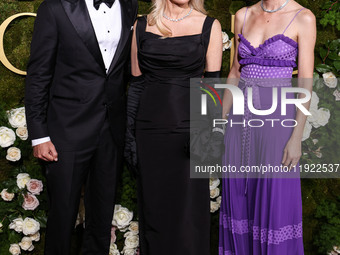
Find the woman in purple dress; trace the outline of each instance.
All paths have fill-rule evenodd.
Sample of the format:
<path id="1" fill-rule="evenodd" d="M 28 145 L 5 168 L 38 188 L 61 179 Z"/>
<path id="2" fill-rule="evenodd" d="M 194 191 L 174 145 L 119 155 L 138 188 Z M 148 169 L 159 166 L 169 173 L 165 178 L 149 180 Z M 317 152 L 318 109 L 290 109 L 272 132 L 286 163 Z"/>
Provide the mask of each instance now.
<path id="1" fill-rule="evenodd" d="M 239 170 L 243 166 L 285 166 L 291 170 L 287 175 L 291 175 L 297 167 L 301 152 L 301 140 L 306 117 L 300 110 L 296 110 L 294 105 L 287 105 L 287 115 L 281 115 L 280 92 L 282 87 L 292 86 L 290 79 L 298 56 L 298 78 L 312 78 L 314 65 L 314 48 L 316 37 L 316 24 L 314 15 L 293 0 L 264 0 L 250 7 L 243 8 L 236 13 L 235 26 L 235 35 L 236 49 L 234 61 L 229 76 L 229 83 L 233 83 L 239 87 L 247 98 L 247 88 L 252 87 L 253 106 L 257 109 L 269 109 L 272 104 L 272 87 L 278 87 L 278 107 L 271 115 L 263 116 L 252 114 L 245 104 L 245 115 L 233 115 L 231 91 L 225 90 L 223 112 L 229 123 L 226 128 L 225 141 L 226 150 L 224 158 L 224 164 L 234 166 Z M 262 254 L 275 255 L 304 255 L 302 233 L 302 207 L 300 181 L 297 171 L 294 178 L 270 178 L 255 178 L 246 172 L 245 178 L 224 178 L 220 217 L 220 228 L 219 255 L 258 255 Z M 248 121 L 252 119 L 260 119 L 265 123 L 261 128 L 248 127 Z M 280 122 L 285 119 L 295 119 L 297 123 L 296 127 L 283 127 Z M 312 87 L 311 79 L 302 79 L 306 81 L 304 87 L 311 91 Z M 245 125 L 230 125 L 231 121 L 241 123 L 245 120 Z M 275 79 L 280 82 L 269 82 L 268 78 Z M 265 121 L 265 119 L 277 119 L 275 122 Z M 308 109 L 309 103 L 303 105 Z M 239 79 L 235 84 L 234 79 Z"/>

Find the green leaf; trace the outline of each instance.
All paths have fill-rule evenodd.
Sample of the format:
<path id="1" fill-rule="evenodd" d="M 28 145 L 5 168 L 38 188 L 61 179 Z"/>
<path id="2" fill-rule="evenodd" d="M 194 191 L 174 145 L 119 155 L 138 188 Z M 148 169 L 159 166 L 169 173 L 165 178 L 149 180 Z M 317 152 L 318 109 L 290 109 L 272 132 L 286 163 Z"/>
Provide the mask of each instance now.
<path id="1" fill-rule="evenodd" d="M 332 69 L 332 67 L 328 65 L 324 64 L 320 64 L 315 67 L 317 71 L 321 73 L 325 73 L 331 71 Z"/>
<path id="2" fill-rule="evenodd" d="M 338 72 L 340 69 L 340 60 L 336 60 L 338 61 L 334 61 L 334 66 Z"/>
<path id="3" fill-rule="evenodd" d="M 328 52 L 328 50 L 323 47 L 320 47 L 319 49 L 319 53 L 322 60 L 324 60 L 324 59 L 326 56 Z"/>

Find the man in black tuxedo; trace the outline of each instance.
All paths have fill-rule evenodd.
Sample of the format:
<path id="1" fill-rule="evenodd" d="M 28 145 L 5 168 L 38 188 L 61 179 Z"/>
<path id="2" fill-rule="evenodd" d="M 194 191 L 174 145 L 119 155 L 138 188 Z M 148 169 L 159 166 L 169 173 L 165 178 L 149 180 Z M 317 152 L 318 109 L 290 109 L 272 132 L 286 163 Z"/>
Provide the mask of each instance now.
<path id="1" fill-rule="evenodd" d="M 118 173 L 122 167 L 122 159 L 125 129 L 126 109 L 125 103 L 126 87 L 129 71 L 128 63 L 133 25 L 137 14 L 137 0 L 45 0 L 38 9 L 31 47 L 31 55 L 28 66 L 25 99 L 27 121 L 29 136 L 32 141 L 34 155 L 46 162 L 46 172 L 49 206 L 45 250 L 45 254 L 67 255 L 70 251 L 71 232 L 74 228 L 77 215 L 82 186 L 86 181 L 85 200 L 86 220 L 82 254 L 100 255 L 109 253 L 111 223 L 113 214 Z"/>

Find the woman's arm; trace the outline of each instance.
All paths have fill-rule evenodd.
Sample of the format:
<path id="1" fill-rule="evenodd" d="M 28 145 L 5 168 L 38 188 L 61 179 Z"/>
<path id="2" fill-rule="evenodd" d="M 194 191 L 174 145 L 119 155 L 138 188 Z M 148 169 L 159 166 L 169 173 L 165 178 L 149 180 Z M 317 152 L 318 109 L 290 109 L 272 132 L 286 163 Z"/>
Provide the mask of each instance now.
<path id="1" fill-rule="evenodd" d="M 139 67 L 138 58 L 138 50 L 136 36 L 137 21 L 138 22 L 137 20 L 134 25 L 134 29 L 132 38 L 131 49 L 131 74 L 136 77 L 142 75 L 142 74 Z"/>
<path id="2" fill-rule="evenodd" d="M 243 23 L 246 9 L 245 7 L 236 12 L 235 17 L 234 31 L 235 35 L 234 40 L 234 47 L 235 47 L 233 64 L 230 70 L 227 81 L 227 84 L 238 86 L 238 80 L 240 77 L 240 65 L 238 61 L 238 52 L 239 38 L 238 34 L 241 33 Z M 232 95 L 230 91 L 227 89 L 225 89 L 223 99 L 223 105 L 222 118 L 225 118 L 228 113 L 229 115 L 229 112 L 233 103 Z"/>
<path id="3" fill-rule="evenodd" d="M 301 14 L 297 16 L 298 26 L 298 43 L 299 47 L 298 60 L 298 86 L 308 90 L 308 91 L 312 92 L 313 81 L 314 59 L 314 50 L 316 38 L 316 20 L 314 14 L 308 10 L 303 10 Z M 297 164 L 301 156 L 301 142 L 304 128 L 307 116 L 302 113 L 298 108 L 297 110 L 296 117 L 297 125 L 294 129 L 292 134 L 284 150 L 282 162 L 285 166 L 291 165 L 293 168 Z M 303 104 L 306 109 L 309 109 L 310 102 Z M 302 98 L 305 96 L 300 94 L 297 96 Z"/>
<path id="4" fill-rule="evenodd" d="M 223 47 L 221 26 L 220 22 L 216 19 L 213 23 L 211 30 L 210 40 L 209 43 L 206 58 L 206 70 L 204 71 L 211 72 L 221 71 L 222 59 Z"/>

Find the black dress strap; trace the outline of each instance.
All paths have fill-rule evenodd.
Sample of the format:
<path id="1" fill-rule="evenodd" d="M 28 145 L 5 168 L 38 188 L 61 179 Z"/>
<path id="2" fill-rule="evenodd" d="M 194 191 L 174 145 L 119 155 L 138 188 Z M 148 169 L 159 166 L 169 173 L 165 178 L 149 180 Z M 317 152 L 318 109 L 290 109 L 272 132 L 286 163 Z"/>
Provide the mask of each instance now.
<path id="1" fill-rule="evenodd" d="M 140 41 L 144 34 L 146 29 L 147 23 L 147 16 L 142 16 L 137 18 L 136 33 L 136 40 L 138 49 L 139 49 L 140 43 Z"/>
<path id="2" fill-rule="evenodd" d="M 213 23 L 215 20 L 216 19 L 208 16 L 207 16 L 204 22 L 202 30 L 202 43 L 206 51 L 207 51 L 210 39 L 211 30 Z"/>

